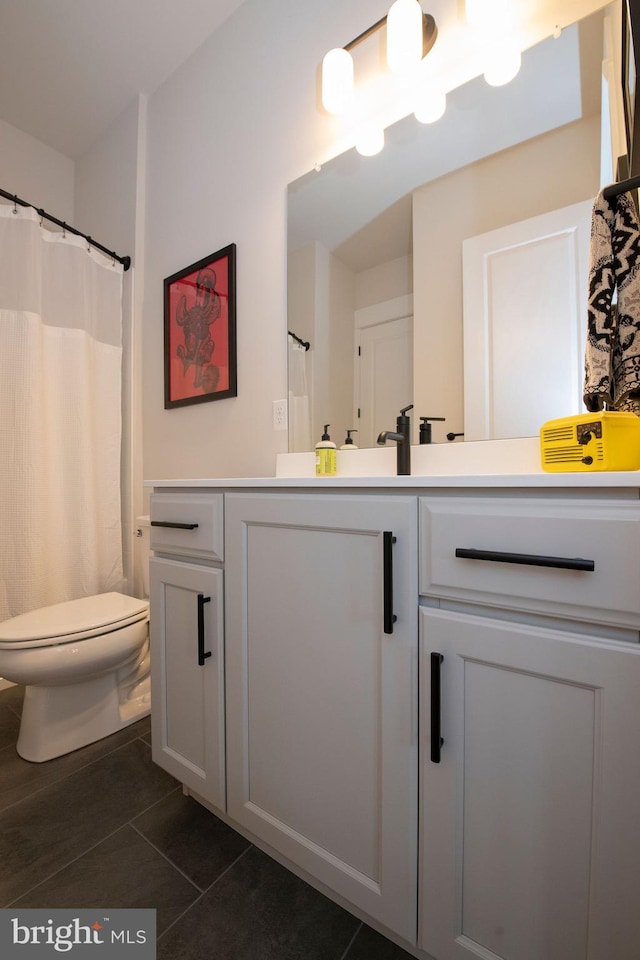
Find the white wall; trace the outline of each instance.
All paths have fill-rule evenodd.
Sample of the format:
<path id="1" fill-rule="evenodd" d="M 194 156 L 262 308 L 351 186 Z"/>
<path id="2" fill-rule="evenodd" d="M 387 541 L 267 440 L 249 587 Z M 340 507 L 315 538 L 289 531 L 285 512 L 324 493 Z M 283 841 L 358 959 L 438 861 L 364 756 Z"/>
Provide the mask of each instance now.
<path id="1" fill-rule="evenodd" d="M 356 309 L 367 307 L 388 300 L 411 293 L 413 289 L 413 265 L 412 256 L 406 255 L 377 265 L 373 268 L 361 271 L 356 277 Z"/>
<path id="2" fill-rule="evenodd" d="M 38 208 L 42 208 L 57 218 L 74 225 L 74 161 L 8 123 L 0 119 L 0 188 L 17 196 Z"/>
<path id="3" fill-rule="evenodd" d="M 144 316 L 144 396 L 145 474 L 146 478 L 274 475 L 276 452 L 286 452 L 286 434 L 272 429 L 272 401 L 286 397 L 286 185 L 328 156 L 335 143 L 335 123 L 318 111 L 318 68 L 327 49 L 345 43 L 388 11 L 386 0 L 353 0 L 347 6 L 339 0 L 327 0 L 319 5 L 306 0 L 248 0 L 149 101 L 146 288 Z M 237 243 L 238 398 L 163 410 L 163 278 L 232 242 Z"/>

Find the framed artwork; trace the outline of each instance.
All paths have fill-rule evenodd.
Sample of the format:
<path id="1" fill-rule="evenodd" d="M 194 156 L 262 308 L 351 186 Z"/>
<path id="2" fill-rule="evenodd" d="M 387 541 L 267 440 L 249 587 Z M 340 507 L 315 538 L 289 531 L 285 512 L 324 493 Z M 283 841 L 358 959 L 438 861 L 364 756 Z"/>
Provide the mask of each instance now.
<path id="1" fill-rule="evenodd" d="M 633 177 L 640 173 L 640 106 L 638 102 L 638 47 L 640 43 L 640 0 L 623 0 L 622 29 L 622 87 L 629 176 Z"/>
<path id="2" fill-rule="evenodd" d="M 232 244 L 164 279 L 164 321 L 165 409 L 237 396 L 236 341 L 236 245 Z"/>

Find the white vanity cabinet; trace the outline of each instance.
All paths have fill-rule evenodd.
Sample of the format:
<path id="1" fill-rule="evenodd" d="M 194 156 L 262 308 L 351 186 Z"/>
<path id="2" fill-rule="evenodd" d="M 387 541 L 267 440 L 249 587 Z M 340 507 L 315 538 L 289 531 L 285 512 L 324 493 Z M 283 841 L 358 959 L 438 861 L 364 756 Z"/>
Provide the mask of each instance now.
<path id="1" fill-rule="evenodd" d="M 417 500 L 410 496 L 340 494 L 332 492 L 307 494 L 226 494 L 227 762 L 228 816 L 293 864 L 409 942 L 415 943 L 417 916 Z"/>
<path id="2" fill-rule="evenodd" d="M 225 810 L 224 628 L 223 561 L 223 494 L 185 495 L 158 493 L 151 496 L 151 547 L 156 553 L 150 560 L 150 622 L 152 701 L 152 753 L 154 761 L 218 810 Z"/>
<path id="3" fill-rule="evenodd" d="M 301 485 L 242 481 L 156 491 L 152 499 L 151 605 L 153 758 L 241 833 L 425 960 L 628 960 L 640 955 L 640 501 L 633 476 L 619 477 L 618 486 L 534 477 L 497 484 L 403 479 L 398 482 Z"/>
<path id="4" fill-rule="evenodd" d="M 637 740 L 640 729 L 640 647 L 638 643 L 640 583 L 640 505 L 637 499 L 575 499 L 444 496 L 421 498 L 420 627 L 421 685 L 421 848 L 419 946 L 438 960 L 625 960 L 640 953 L 640 761 Z"/>

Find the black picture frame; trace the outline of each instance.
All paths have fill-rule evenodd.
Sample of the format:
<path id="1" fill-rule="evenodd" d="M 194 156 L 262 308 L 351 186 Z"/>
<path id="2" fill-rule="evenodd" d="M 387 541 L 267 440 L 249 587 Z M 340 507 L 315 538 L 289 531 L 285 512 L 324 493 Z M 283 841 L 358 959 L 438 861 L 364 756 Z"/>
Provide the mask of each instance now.
<path id="1" fill-rule="evenodd" d="M 236 315 L 236 245 L 232 243 L 164 279 L 164 409 L 229 398 L 237 396 Z"/>
<path id="2" fill-rule="evenodd" d="M 621 77 L 628 163 L 630 177 L 637 176 L 640 172 L 640 109 L 638 83 L 640 79 L 640 66 L 638 59 L 640 40 L 640 0 L 623 0 L 622 11 L 622 73 Z"/>

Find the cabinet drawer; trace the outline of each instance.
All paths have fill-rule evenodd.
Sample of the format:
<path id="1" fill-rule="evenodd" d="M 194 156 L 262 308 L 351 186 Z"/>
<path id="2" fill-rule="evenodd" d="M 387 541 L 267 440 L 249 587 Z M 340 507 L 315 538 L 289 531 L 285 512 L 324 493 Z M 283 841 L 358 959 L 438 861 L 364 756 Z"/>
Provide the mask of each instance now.
<path id="1" fill-rule="evenodd" d="M 223 515 L 223 494 L 171 494 L 157 493 L 150 496 L 150 516 L 151 520 L 150 549 L 161 552 L 223 561 L 224 556 Z"/>
<path id="2" fill-rule="evenodd" d="M 632 502 L 470 498 L 450 499 L 420 498 L 420 593 L 589 621 L 637 628 L 640 624 L 640 503 Z"/>

